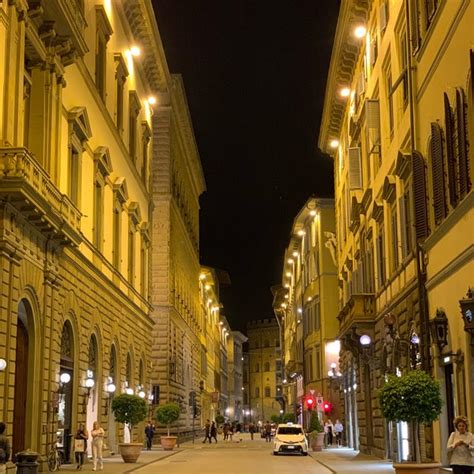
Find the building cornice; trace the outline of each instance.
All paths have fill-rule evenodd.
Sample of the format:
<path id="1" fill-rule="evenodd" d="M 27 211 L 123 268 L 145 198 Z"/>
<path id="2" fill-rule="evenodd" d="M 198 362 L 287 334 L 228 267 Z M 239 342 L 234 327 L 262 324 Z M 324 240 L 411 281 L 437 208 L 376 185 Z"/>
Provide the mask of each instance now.
<path id="1" fill-rule="evenodd" d="M 326 86 L 324 105 L 318 142 L 318 147 L 324 152 L 330 153 L 329 141 L 339 137 L 347 103 L 347 99 L 341 98 L 338 93 L 338 89 L 342 86 L 351 86 L 353 75 L 358 61 L 360 48 L 363 43 L 359 39 L 355 38 L 352 31 L 353 27 L 359 24 L 366 24 L 368 12 L 372 2 L 368 0 L 342 0 L 336 30 Z"/>

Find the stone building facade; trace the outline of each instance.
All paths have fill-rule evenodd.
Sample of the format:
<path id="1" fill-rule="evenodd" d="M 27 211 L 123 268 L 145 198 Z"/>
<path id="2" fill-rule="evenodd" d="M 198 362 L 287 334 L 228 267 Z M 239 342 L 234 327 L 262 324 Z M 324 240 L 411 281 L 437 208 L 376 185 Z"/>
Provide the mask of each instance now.
<path id="1" fill-rule="evenodd" d="M 377 397 L 377 390 L 388 373 L 398 374 L 417 368 L 424 369 L 441 380 L 447 404 L 440 422 L 424 430 L 422 458 L 446 461 L 443 448 L 453 414 L 472 414 L 472 406 L 464 396 L 471 393 L 472 355 L 458 309 L 459 301 L 466 292 L 472 272 L 472 232 L 468 231 L 472 217 L 472 151 L 466 145 L 472 141 L 472 29 L 473 7 L 470 2 L 384 1 L 354 1 L 342 1 L 330 66 L 319 143 L 320 148 L 333 156 L 336 195 L 337 253 L 339 280 L 339 325 L 346 425 L 349 444 L 365 452 L 398 460 L 412 459 L 412 438 L 405 423 L 388 423 L 382 418 Z M 434 317 L 442 307 L 448 316 L 449 349 L 455 356 L 442 357 L 434 327 Z"/>
<path id="2" fill-rule="evenodd" d="M 126 434 L 113 419 L 109 404 L 114 395 L 127 389 L 146 397 L 151 391 L 150 377 L 151 357 L 149 338 L 152 328 L 149 279 L 151 230 L 150 165 L 154 101 L 167 87 L 166 66 L 153 13 L 149 1 L 107 2 L 86 0 L 37 2 L 22 0 L 0 3 L 0 243 L 1 253 L 0 358 L 6 360 L 6 368 L 0 372 L 0 413 L 12 439 L 13 453 L 29 447 L 44 456 L 58 438 L 67 460 L 71 453 L 70 436 L 81 422 L 90 427 L 97 419 L 106 430 L 106 446 L 113 451 Z"/>
<path id="3" fill-rule="evenodd" d="M 318 398 L 331 402 L 333 409 L 331 416 L 337 418 L 340 412 L 339 401 L 339 341 L 335 340 L 338 331 L 337 318 L 337 288 L 335 220 L 333 199 L 312 198 L 305 203 L 295 219 L 291 231 L 291 239 L 285 252 L 281 285 L 274 292 L 274 311 L 282 329 L 284 377 L 286 382 L 283 386 L 284 398 L 287 412 L 301 414 L 300 420 L 308 424 L 310 415 L 305 409 L 305 397 L 311 394 Z"/>
<path id="4" fill-rule="evenodd" d="M 275 319 L 263 319 L 250 322 L 247 325 L 248 349 L 248 365 L 249 369 L 248 380 L 249 403 L 250 419 L 255 422 L 270 420 L 272 415 L 279 415 L 282 407 L 277 398 L 282 389 L 281 370 L 277 370 L 281 365 L 281 360 L 280 337 L 278 324 Z"/>
<path id="5" fill-rule="evenodd" d="M 173 74 L 169 79 L 168 95 L 161 97 L 160 106 L 153 116 L 153 151 L 151 192 L 154 206 L 153 210 L 152 289 L 153 319 L 155 323 L 152 336 L 153 384 L 159 386 L 161 401 L 176 401 L 181 407 L 181 417 L 175 428 L 181 432 L 190 432 L 193 422 L 193 414 L 188 402 L 189 393 L 199 387 L 202 344 L 201 335 L 204 328 L 204 316 L 201 309 L 199 282 L 200 269 L 199 256 L 199 197 L 205 189 L 205 183 L 181 77 Z"/>
<path id="6" fill-rule="evenodd" d="M 243 393 L 244 389 L 243 380 L 243 368 L 244 364 L 243 353 L 243 344 L 247 341 L 247 337 L 239 331 L 231 331 L 230 335 L 227 342 L 228 368 L 228 387 L 229 399 L 227 416 L 232 420 L 234 420 L 242 422 L 244 415 L 243 411 L 244 407 L 243 402 Z"/>

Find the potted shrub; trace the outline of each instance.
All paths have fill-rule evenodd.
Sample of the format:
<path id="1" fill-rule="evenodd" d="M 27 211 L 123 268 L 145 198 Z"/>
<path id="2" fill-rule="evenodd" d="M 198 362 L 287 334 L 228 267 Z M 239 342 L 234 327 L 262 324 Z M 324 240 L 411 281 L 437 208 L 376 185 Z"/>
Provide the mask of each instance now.
<path id="1" fill-rule="evenodd" d="M 313 451 L 321 451 L 324 444 L 324 429 L 317 413 L 313 412 L 311 415 L 309 427 L 308 429 L 311 447 Z"/>
<path id="2" fill-rule="evenodd" d="M 159 406 L 156 412 L 156 418 L 159 423 L 167 426 L 167 436 L 161 436 L 160 439 L 161 444 L 164 450 L 171 450 L 175 447 L 177 440 L 177 436 L 170 436 L 170 425 L 179 419 L 180 413 L 180 409 L 179 404 L 172 402 L 166 404 Z"/>
<path id="3" fill-rule="evenodd" d="M 123 394 L 116 396 L 112 401 L 112 412 L 114 413 L 115 421 L 122 423 L 129 428 L 131 443 L 119 443 L 119 447 L 121 455 L 125 463 L 135 463 L 140 455 L 142 443 L 133 443 L 133 426 L 145 420 L 147 413 L 147 406 L 145 400 L 136 395 Z"/>
<path id="4" fill-rule="evenodd" d="M 420 424 L 429 424 L 436 420 L 441 412 L 442 404 L 439 383 L 423 370 L 413 370 L 400 377 L 390 375 L 378 394 L 383 416 L 388 420 L 398 422 L 407 422 L 411 426 L 413 435 L 413 461 L 394 465 L 396 472 L 404 474 L 438 474 L 440 463 L 422 463 L 420 448 Z"/>
<path id="5" fill-rule="evenodd" d="M 222 434 L 223 431 L 222 426 L 223 425 L 225 421 L 225 417 L 223 415 L 219 414 L 217 414 L 215 418 L 216 426 L 218 434 Z"/>
<path id="6" fill-rule="evenodd" d="M 292 423 L 296 423 L 296 418 L 294 414 L 292 413 L 285 413 L 282 417 L 282 423 L 287 423 L 291 422 Z"/>

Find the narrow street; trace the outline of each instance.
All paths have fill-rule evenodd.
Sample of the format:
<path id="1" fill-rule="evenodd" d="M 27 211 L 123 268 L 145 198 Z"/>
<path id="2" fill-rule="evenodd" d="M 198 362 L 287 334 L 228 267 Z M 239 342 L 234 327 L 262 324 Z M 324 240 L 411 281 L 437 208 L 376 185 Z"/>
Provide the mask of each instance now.
<path id="1" fill-rule="evenodd" d="M 329 474 L 331 471 L 314 460 L 311 456 L 287 455 L 273 456 L 271 450 L 272 444 L 266 443 L 263 439 L 255 437 L 254 441 L 249 440 L 248 435 L 243 435 L 243 442 L 226 442 L 220 441 L 216 444 L 204 444 L 199 440 L 195 445 L 187 444 L 182 446 L 183 450 L 177 454 L 148 465 L 133 472 L 140 473 L 154 473 L 179 474 L 202 473 L 211 474 L 234 473 L 238 472 L 248 474 L 260 473 L 264 469 L 266 473 L 282 474 L 290 472 L 318 474 Z"/>

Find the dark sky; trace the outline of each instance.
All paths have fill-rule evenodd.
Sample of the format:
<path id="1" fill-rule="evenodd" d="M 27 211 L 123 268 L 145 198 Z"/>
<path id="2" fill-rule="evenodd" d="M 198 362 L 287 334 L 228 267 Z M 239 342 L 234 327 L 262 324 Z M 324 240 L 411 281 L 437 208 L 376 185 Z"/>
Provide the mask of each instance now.
<path id="1" fill-rule="evenodd" d="M 332 160 L 316 149 L 327 73 L 340 0 L 296 0 L 292 1 L 244 0 L 154 0 L 156 15 L 170 70 L 183 76 L 195 132 L 208 190 L 201 198 L 201 260 L 202 264 L 228 270 L 233 285 L 221 292 L 226 314 L 233 328 L 243 330 L 247 321 L 272 316 L 270 287 L 281 279 L 283 253 L 289 239 L 293 218 L 311 194 L 326 197 L 333 194 Z"/>

